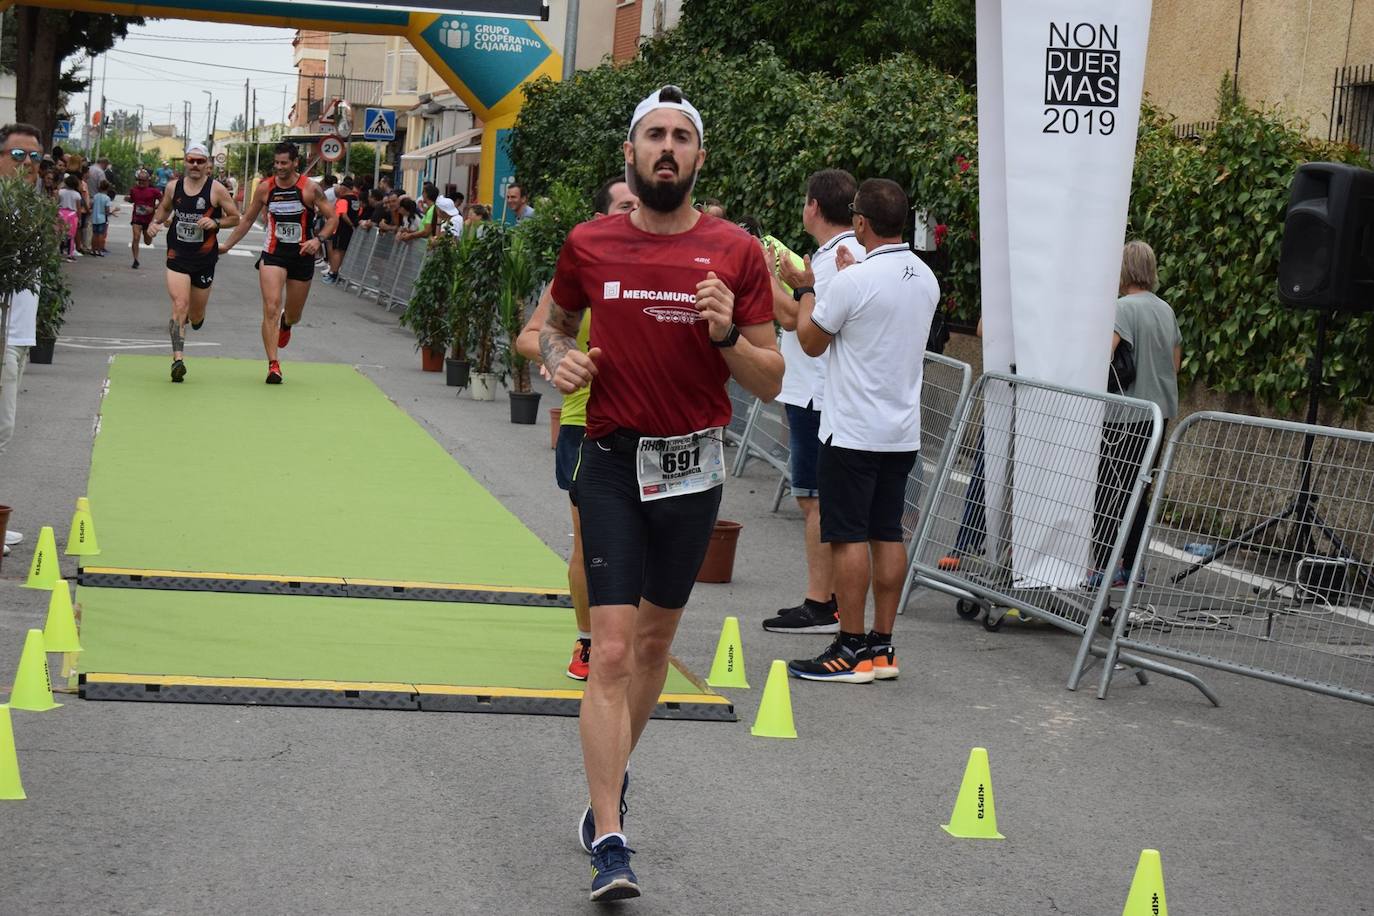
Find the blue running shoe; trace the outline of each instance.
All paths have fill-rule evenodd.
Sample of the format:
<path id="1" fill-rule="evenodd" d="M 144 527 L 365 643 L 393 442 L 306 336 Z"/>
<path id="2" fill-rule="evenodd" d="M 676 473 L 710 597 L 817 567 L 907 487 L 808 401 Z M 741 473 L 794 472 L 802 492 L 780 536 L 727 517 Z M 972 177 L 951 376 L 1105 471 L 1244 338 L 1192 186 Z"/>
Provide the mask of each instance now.
<path id="1" fill-rule="evenodd" d="M 592 845 L 597 834 L 593 810 L 589 804 L 582 816 L 579 825 L 579 844 L 587 854 L 592 854 Z M 629 781 L 628 769 L 623 778 L 620 800 L 621 825 L 619 829 L 624 830 L 625 815 L 628 809 L 625 799 Z"/>
<path id="2" fill-rule="evenodd" d="M 592 852 L 591 866 L 592 876 L 590 900 L 594 902 L 605 902 L 639 897 L 641 893 L 636 877 L 629 863 L 634 850 L 626 847 L 619 837 L 611 836 L 603 840 Z"/>

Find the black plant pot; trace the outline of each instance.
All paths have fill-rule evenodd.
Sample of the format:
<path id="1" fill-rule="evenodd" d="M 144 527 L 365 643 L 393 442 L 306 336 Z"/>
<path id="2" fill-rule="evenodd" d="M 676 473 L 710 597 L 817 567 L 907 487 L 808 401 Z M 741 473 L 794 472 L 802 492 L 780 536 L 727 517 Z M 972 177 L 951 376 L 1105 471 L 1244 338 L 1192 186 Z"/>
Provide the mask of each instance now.
<path id="1" fill-rule="evenodd" d="M 29 362 L 36 364 L 52 364 L 53 360 L 56 338 L 37 337 L 35 345 L 30 348 L 29 357 Z"/>
<path id="2" fill-rule="evenodd" d="M 467 360 L 461 360 L 445 358 L 446 385 L 452 387 L 465 388 L 469 382 L 471 363 Z"/>
<path id="3" fill-rule="evenodd" d="M 521 393 L 517 392 L 509 392 L 511 421 L 513 424 L 533 425 L 537 422 L 539 402 L 542 394 L 538 392 Z"/>

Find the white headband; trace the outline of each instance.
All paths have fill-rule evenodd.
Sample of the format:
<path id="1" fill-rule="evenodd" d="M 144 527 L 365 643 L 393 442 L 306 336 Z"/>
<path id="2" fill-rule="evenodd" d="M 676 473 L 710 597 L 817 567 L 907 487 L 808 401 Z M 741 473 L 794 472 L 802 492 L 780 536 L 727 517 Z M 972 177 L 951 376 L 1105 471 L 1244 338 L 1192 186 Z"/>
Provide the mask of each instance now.
<path id="1" fill-rule="evenodd" d="M 702 118 L 696 108 L 681 95 L 681 91 L 673 87 L 666 86 L 653 92 L 636 106 L 629 128 L 629 135 L 633 135 L 636 125 L 651 112 L 661 109 L 668 109 L 681 112 L 689 118 L 698 132 L 699 142 L 704 143 L 704 130 Z M 681 101 L 668 101 L 661 98 L 670 89 L 674 89 Z"/>

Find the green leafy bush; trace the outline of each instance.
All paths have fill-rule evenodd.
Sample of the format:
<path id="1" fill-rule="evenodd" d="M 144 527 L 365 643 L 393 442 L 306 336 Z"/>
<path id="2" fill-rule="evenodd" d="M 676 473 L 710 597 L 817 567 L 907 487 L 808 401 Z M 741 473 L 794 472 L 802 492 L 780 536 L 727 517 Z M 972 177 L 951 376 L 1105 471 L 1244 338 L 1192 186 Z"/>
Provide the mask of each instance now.
<path id="1" fill-rule="evenodd" d="M 1128 235 L 1150 242 L 1160 262 L 1160 295 L 1174 307 L 1184 338 L 1183 381 L 1197 381 L 1221 393 L 1246 395 L 1284 414 L 1291 414 L 1307 398 L 1309 358 L 1315 343 L 1315 314 L 1286 308 L 1278 301 L 1276 277 L 1290 182 L 1298 165 L 1307 161 L 1341 161 L 1368 166 L 1367 160 L 1353 147 L 1314 141 L 1274 111 L 1255 111 L 1236 101 L 1224 84 L 1216 130 L 1199 141 L 1175 137 L 1170 120 L 1149 104 L 1144 107 L 1139 135 Z M 1350 413 L 1374 396 L 1374 320 L 1368 315 L 1335 321 L 1325 364 L 1325 393 Z"/>
<path id="2" fill-rule="evenodd" d="M 980 316 L 976 100 L 959 81 L 910 56 L 898 55 L 836 76 L 793 70 L 765 44 L 733 56 L 696 48 L 685 37 L 671 35 L 645 44 L 640 58 L 621 67 L 601 66 L 562 84 L 543 80 L 531 86 L 509 146 L 518 172 L 536 194 L 560 182 L 586 197 L 622 164 L 626 127 L 635 102 L 659 85 L 676 82 L 703 113 L 708 155 L 695 195 L 723 199 L 731 216 L 757 215 L 767 230 L 798 252 L 813 247 L 800 228 L 805 178 L 823 166 L 845 168 L 858 178 L 885 177 L 898 181 L 941 228 L 937 272 L 950 318 L 971 325 Z M 1315 344 L 1314 316 L 1280 306 L 1276 292 L 1277 266 L 1289 185 L 1298 164 L 1331 159 L 1368 166 L 1368 159 L 1356 148 L 1315 141 L 1276 111 L 1249 109 L 1223 84 L 1216 130 L 1200 141 L 1176 138 L 1170 119 L 1146 102 L 1142 111 L 1128 234 L 1149 241 L 1159 256 L 1162 296 L 1174 306 L 1184 334 L 1183 383 L 1196 381 L 1222 393 L 1243 395 L 1284 415 L 1305 399 L 1307 360 Z M 1341 317 L 1334 323 L 1326 366 L 1325 395 L 1348 411 L 1356 411 L 1374 396 L 1374 317 Z"/>
<path id="3" fill-rule="evenodd" d="M 451 339 L 451 313 L 458 297 L 456 288 L 459 258 L 458 241 L 445 233 L 435 244 L 426 257 L 406 307 L 399 317 L 400 324 L 413 332 L 416 337 L 416 349 L 423 347 L 433 350 L 446 349 Z M 425 244 L 422 240 L 407 244 Z"/>

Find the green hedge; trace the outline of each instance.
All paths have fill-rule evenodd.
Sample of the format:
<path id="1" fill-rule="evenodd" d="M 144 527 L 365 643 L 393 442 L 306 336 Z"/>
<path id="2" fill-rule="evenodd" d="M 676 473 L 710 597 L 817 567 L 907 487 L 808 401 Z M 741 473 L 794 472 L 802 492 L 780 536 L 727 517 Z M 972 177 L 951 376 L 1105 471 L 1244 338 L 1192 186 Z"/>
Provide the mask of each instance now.
<path id="1" fill-rule="evenodd" d="M 976 100 L 959 81 L 910 56 L 896 56 L 837 77 L 793 70 L 763 43 L 736 57 L 696 48 L 671 34 L 644 46 L 640 58 L 621 67 L 602 65 L 561 84 L 543 80 L 530 87 L 509 148 L 518 174 L 537 195 L 559 182 L 589 196 L 606 176 L 622 169 L 626 126 L 636 101 L 663 83 L 678 83 L 704 115 L 708 156 L 695 196 L 724 200 L 731 217 L 756 214 L 769 231 L 800 252 L 813 247 L 801 230 L 800 215 L 806 177 L 819 167 L 843 167 L 859 178 L 888 177 L 904 185 L 913 201 L 945 228 L 936 269 L 951 317 L 972 324 L 980 312 Z M 1356 149 L 1313 141 L 1275 112 L 1223 103 L 1215 132 L 1200 141 L 1176 138 L 1170 120 L 1147 103 L 1143 109 L 1128 234 L 1150 241 L 1160 258 L 1162 295 L 1177 311 L 1185 338 L 1184 383 L 1196 380 L 1224 393 L 1244 394 L 1287 414 L 1306 396 L 1305 363 L 1314 341 L 1312 316 L 1281 308 L 1275 294 L 1278 256 L 1289 181 L 1300 162 L 1330 159 L 1369 164 Z M 1352 411 L 1374 394 L 1374 320 L 1366 317 L 1337 320 L 1327 363 L 1328 394 Z"/>

